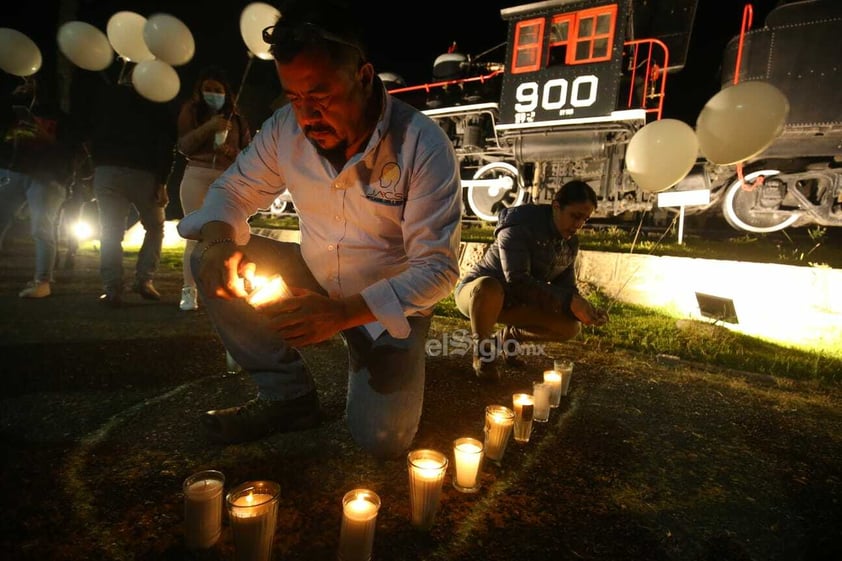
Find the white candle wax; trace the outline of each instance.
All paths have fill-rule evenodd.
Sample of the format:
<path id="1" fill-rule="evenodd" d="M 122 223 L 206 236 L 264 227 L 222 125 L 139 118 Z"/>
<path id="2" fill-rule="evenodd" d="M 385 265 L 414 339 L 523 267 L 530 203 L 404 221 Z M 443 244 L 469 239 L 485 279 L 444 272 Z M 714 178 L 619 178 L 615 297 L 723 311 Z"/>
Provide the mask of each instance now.
<path id="1" fill-rule="evenodd" d="M 466 437 L 458 439 L 454 442 L 454 449 L 455 467 L 456 475 L 454 479 L 454 487 L 458 490 L 465 492 L 471 492 L 476 491 L 478 487 L 478 476 L 481 462 L 483 455 L 483 446 L 481 442 L 475 439 Z"/>
<path id="2" fill-rule="evenodd" d="M 432 527 L 440 498 L 443 480 L 447 464 L 447 458 L 441 453 L 431 450 L 416 450 L 408 454 L 411 514 L 411 524 L 417 528 L 426 530 Z"/>
<path id="3" fill-rule="evenodd" d="M 561 395 L 564 396 L 568 395 L 570 382 L 571 381 L 574 364 L 572 361 L 560 359 L 554 360 L 554 370 L 560 373 L 561 379 Z"/>
<path id="4" fill-rule="evenodd" d="M 380 504 L 379 497 L 373 492 L 363 489 L 357 489 L 347 493 L 343 499 L 343 514 L 338 555 L 339 561 L 368 561 L 371 557 L 377 516 Z"/>
<path id="5" fill-rule="evenodd" d="M 550 400 L 551 388 L 550 384 L 543 382 L 533 382 L 533 401 L 534 405 L 533 416 L 533 420 L 537 422 L 547 422 L 549 418 L 550 406 Z"/>
<path id="6" fill-rule="evenodd" d="M 220 472 L 201 472 L 185 480 L 184 488 L 184 519 L 185 545 L 190 549 L 206 549 L 212 547 L 216 542 L 221 534 L 222 524 L 222 501 L 224 478 Z"/>
<path id="7" fill-rule="evenodd" d="M 512 410 L 502 405 L 492 405 L 486 407 L 485 426 L 484 430 L 485 436 L 485 456 L 493 461 L 498 462 L 502 459 L 510 437 L 514 420 L 514 414 Z"/>
<path id="8" fill-rule="evenodd" d="M 561 383 L 562 381 L 561 376 L 556 370 L 549 370 L 544 372 L 544 381 L 550 384 L 551 388 L 550 401 L 550 407 L 555 408 L 559 406 L 561 394 Z"/>
<path id="9" fill-rule="evenodd" d="M 271 557 L 277 511 L 277 505 L 276 496 L 265 493 L 249 493 L 232 499 L 229 504 L 229 509 L 234 540 L 234 552 L 236 561 L 269 561 Z"/>

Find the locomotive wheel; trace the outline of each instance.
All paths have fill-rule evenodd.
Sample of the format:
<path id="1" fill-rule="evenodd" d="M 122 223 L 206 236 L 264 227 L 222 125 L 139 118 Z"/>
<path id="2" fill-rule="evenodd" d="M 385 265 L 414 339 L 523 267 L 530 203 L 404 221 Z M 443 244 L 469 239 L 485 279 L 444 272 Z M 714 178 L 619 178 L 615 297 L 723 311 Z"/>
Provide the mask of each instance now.
<path id="1" fill-rule="evenodd" d="M 526 196 L 526 192 L 520 184 L 517 168 L 511 164 L 503 162 L 493 162 L 482 167 L 474 174 L 473 179 L 508 179 L 510 183 L 508 188 L 473 186 L 468 187 L 467 196 L 468 205 L 475 215 L 483 220 L 490 222 L 497 222 L 497 213 L 501 208 L 515 206 L 522 204 Z"/>
<path id="2" fill-rule="evenodd" d="M 752 190 L 743 189 L 744 182 L 751 182 L 763 175 L 764 180 L 779 174 L 780 170 L 759 170 L 744 176 L 744 181 L 738 179 L 727 188 L 722 205 L 723 214 L 726 221 L 735 229 L 755 233 L 768 233 L 782 230 L 792 225 L 800 217 L 796 213 L 780 210 L 774 210 L 768 203 L 768 197 L 764 200 L 764 189 L 770 190 L 770 186 L 760 186 Z M 781 200 L 785 193 L 780 193 Z"/>
<path id="3" fill-rule="evenodd" d="M 283 215 L 289 205 L 289 202 L 281 196 L 278 196 L 272 203 L 269 208 L 269 214 L 273 217 L 279 217 Z"/>

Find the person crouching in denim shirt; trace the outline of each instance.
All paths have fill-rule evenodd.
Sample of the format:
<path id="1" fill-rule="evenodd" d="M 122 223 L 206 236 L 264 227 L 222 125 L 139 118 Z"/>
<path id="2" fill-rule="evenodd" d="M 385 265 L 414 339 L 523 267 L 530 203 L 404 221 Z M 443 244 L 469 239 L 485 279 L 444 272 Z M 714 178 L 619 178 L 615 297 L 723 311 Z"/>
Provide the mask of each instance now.
<path id="1" fill-rule="evenodd" d="M 470 319 L 473 342 L 473 368 L 479 379 L 495 381 L 501 376 L 497 359 L 502 355 L 513 361 L 517 358 L 509 352 L 513 342 L 538 341 L 565 341 L 577 336 L 581 324 L 599 326 L 608 322 L 608 313 L 594 308 L 578 291 L 575 275 L 575 264 L 578 252 L 578 231 L 596 210 L 598 197 L 586 182 L 575 180 L 563 185 L 555 195 L 551 204 L 530 204 L 501 209 L 495 229 L 495 238 L 481 259 L 459 281 L 454 291 L 456 305 L 462 314 Z M 499 332 L 493 333 L 496 323 L 505 324 Z"/>

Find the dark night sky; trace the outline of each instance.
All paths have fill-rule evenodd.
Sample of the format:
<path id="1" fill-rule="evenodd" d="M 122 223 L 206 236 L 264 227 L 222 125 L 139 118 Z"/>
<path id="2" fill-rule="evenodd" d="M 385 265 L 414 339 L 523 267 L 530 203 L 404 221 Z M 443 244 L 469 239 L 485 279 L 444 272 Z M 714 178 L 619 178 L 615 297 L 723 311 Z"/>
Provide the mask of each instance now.
<path id="1" fill-rule="evenodd" d="M 516 1 L 488 0 L 477 2 L 446 0 L 428 0 L 407 14 L 395 4 L 359 2 L 361 6 L 370 5 L 369 50 L 377 71 L 391 71 L 402 75 L 409 85 L 430 80 L 433 60 L 455 40 L 461 51 L 474 56 L 505 41 L 506 25 L 500 17 L 500 8 L 520 4 Z M 189 63 L 176 68 L 181 80 L 181 92 L 175 103 L 189 93 L 198 70 L 208 63 L 220 64 L 228 70 L 232 85 L 236 89 L 244 74 L 248 57 L 239 29 L 240 12 L 251 2 L 240 0 L 205 0 L 201 1 L 153 0 L 65 0 L 64 6 L 76 4 L 78 10 L 68 19 L 78 19 L 94 25 L 104 32 L 109 17 L 119 10 L 131 10 L 147 17 L 158 12 L 166 12 L 178 17 L 192 30 L 196 44 L 196 55 Z M 744 3 L 735 1 L 699 0 L 687 64 L 683 70 L 670 76 L 664 116 L 680 118 L 692 124 L 705 102 L 718 90 L 721 53 L 729 38 L 739 33 Z M 0 27 L 10 27 L 26 34 L 38 44 L 45 60 L 40 74 L 53 72 L 59 54 L 55 42 L 60 0 L 30 0 L 16 3 L 10 14 L 6 6 L 0 20 Z M 245 80 L 242 102 L 253 106 L 247 115 L 260 120 L 270 112 L 266 104 L 279 92 L 272 62 L 255 59 Z M 754 28 L 761 26 L 766 14 L 778 0 L 754 1 Z M 77 69 L 76 73 L 89 74 L 81 80 L 91 79 L 91 72 Z M 109 72 L 120 66 L 116 61 Z"/>

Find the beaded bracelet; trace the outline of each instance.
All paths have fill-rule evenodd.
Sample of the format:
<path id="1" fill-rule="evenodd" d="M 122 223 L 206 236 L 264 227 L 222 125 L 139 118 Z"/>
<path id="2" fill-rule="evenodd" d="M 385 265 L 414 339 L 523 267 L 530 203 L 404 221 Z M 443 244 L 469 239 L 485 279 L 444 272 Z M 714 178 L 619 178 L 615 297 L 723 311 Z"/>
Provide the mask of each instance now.
<path id="1" fill-rule="evenodd" d="M 230 243 L 236 245 L 236 241 L 231 238 L 223 238 L 217 239 L 211 241 L 206 244 L 199 256 L 199 261 L 202 261 L 204 257 L 206 252 L 211 248 L 216 245 L 224 243 Z"/>

